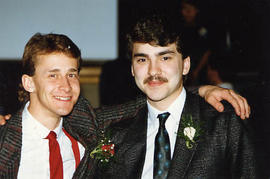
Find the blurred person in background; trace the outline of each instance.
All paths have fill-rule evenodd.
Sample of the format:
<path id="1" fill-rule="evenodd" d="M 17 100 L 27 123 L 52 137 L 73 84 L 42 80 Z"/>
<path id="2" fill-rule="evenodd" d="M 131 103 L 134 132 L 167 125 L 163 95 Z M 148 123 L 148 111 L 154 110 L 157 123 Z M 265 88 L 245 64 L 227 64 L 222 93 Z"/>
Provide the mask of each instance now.
<path id="1" fill-rule="evenodd" d="M 209 31 L 205 24 L 204 25 L 200 17 L 199 0 L 182 0 L 181 3 L 180 11 L 183 19 L 181 27 L 182 41 L 185 48 L 186 52 L 192 59 L 190 75 L 188 78 L 186 85 L 191 86 L 197 86 L 202 84 L 206 84 L 206 68 L 209 57 L 211 53 L 210 46 Z"/>
<path id="2" fill-rule="evenodd" d="M 231 60 L 230 61 L 231 57 L 229 56 L 220 56 L 214 53 L 212 53 L 209 59 L 209 61 L 207 67 L 207 75 L 208 83 L 214 85 L 224 88 L 230 89 L 234 89 L 234 85 L 232 84 L 233 78 L 233 72 L 229 70 L 232 65 Z"/>

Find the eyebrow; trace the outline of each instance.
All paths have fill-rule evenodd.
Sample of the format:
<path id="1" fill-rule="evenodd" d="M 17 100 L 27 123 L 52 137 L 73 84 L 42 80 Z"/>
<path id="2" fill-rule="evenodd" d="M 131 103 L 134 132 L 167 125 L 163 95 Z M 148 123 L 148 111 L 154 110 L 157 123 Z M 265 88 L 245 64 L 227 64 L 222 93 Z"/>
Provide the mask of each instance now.
<path id="1" fill-rule="evenodd" d="M 49 73 L 58 72 L 61 70 L 59 69 L 53 69 L 48 71 Z M 78 72 L 78 69 L 74 68 L 71 68 L 67 71 L 72 72 Z"/>
<path id="2" fill-rule="evenodd" d="M 142 53 L 136 53 L 132 56 L 135 57 L 139 57 L 137 56 L 142 57 L 147 57 L 149 55 Z"/>
<path id="3" fill-rule="evenodd" d="M 162 51 L 158 53 L 157 52 L 157 56 L 161 56 L 167 54 L 175 54 L 175 51 L 171 50 L 164 50 L 166 51 Z M 135 57 L 139 57 L 137 56 L 142 57 L 148 57 L 148 55 L 143 53 L 136 53 L 132 56 Z"/>
<path id="4" fill-rule="evenodd" d="M 61 70 L 57 69 L 53 69 L 51 70 L 47 71 L 49 72 L 59 72 Z"/>
<path id="5" fill-rule="evenodd" d="M 158 55 L 161 56 L 167 54 L 175 54 L 175 51 L 171 50 L 164 50 L 166 51 L 159 52 Z"/>
<path id="6" fill-rule="evenodd" d="M 74 68 L 72 68 L 67 71 L 74 72 L 78 72 L 78 69 Z"/>

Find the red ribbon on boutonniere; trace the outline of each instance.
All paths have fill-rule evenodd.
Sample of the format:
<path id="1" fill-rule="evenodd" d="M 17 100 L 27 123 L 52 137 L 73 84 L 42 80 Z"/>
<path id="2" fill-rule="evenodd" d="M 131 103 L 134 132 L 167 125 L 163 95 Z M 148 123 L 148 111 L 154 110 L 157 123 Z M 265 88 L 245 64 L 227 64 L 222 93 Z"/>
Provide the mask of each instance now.
<path id="1" fill-rule="evenodd" d="M 107 135 L 106 138 L 103 130 L 102 132 L 101 131 L 102 135 L 103 135 L 101 140 L 100 141 L 97 146 L 90 154 L 91 157 L 97 159 L 102 163 L 104 164 L 107 163 L 114 158 L 115 151 L 114 150 L 115 145 L 112 142 Z"/>

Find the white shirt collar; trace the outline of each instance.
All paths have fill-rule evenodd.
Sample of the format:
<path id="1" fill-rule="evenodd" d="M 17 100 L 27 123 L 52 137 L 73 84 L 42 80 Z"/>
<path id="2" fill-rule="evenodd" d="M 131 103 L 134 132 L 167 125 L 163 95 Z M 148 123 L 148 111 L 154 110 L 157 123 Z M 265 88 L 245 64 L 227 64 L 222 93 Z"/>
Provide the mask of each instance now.
<path id="1" fill-rule="evenodd" d="M 50 132 L 50 130 L 48 129 L 42 124 L 32 116 L 28 109 L 29 104 L 30 102 L 28 101 L 25 106 L 23 112 L 22 117 L 22 121 L 25 134 L 26 133 L 27 133 L 31 134 L 27 136 L 31 136 L 34 138 L 41 138 L 43 139 L 47 137 Z M 59 137 L 63 134 L 62 127 L 62 123 L 63 119 L 61 118 L 59 125 L 53 130 L 57 135 L 57 137 Z"/>

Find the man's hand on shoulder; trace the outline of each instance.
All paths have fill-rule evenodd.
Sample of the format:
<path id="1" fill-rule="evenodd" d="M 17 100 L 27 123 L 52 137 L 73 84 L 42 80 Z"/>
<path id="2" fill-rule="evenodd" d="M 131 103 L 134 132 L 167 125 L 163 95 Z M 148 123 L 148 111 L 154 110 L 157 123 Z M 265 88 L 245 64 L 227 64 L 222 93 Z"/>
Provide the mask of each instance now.
<path id="1" fill-rule="evenodd" d="M 206 86 L 201 86 L 199 89 L 199 95 L 202 97 L 218 111 L 221 112 L 224 110 L 224 107 L 220 101 L 223 100 L 225 100 L 229 102 L 234 108 L 237 115 L 241 117 L 241 119 L 244 119 L 249 117 L 250 113 L 250 107 L 246 99 L 238 94 L 232 90 L 223 88 L 217 86 L 205 85 Z"/>
<path id="2" fill-rule="evenodd" d="M 9 120 L 11 116 L 9 113 L 8 115 L 2 116 L 4 115 L 0 115 L 0 125 L 4 125 L 6 122 L 6 120 Z"/>

